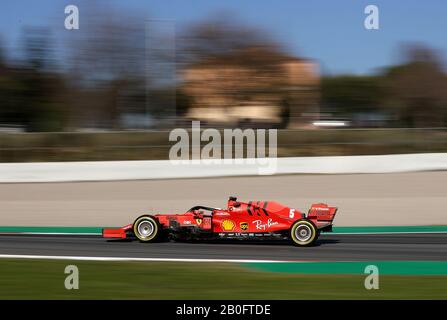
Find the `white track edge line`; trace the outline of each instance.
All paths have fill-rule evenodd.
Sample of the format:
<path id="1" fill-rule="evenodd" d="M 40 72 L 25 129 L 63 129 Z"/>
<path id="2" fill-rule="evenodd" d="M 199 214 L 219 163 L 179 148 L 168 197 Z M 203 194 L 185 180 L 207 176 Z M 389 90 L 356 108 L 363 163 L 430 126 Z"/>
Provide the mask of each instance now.
<path id="1" fill-rule="evenodd" d="M 186 259 L 178 258 L 147 258 L 125 257 L 110 257 L 68 256 L 60 256 L 38 255 L 20 255 L 0 254 L 0 258 L 21 259 L 33 259 L 56 260 L 67 260 L 90 261 L 125 261 L 158 262 L 219 262 L 242 263 L 273 263 L 296 262 L 307 262 L 305 261 L 265 260 L 237 259 L 202 259 L 184 258 Z"/>

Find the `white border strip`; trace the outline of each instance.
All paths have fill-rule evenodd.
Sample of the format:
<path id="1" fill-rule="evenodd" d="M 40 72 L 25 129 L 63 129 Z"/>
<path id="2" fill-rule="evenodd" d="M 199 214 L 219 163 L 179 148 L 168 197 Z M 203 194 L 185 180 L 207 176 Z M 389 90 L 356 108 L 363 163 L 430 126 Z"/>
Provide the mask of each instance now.
<path id="1" fill-rule="evenodd" d="M 231 161 L 217 164 L 200 162 L 196 160 L 180 161 L 159 160 L 145 161 L 111 161 L 28 163 L 0 163 L 0 183 L 62 182 L 83 181 L 145 180 L 150 179 L 169 179 L 237 176 L 255 176 L 261 174 L 343 174 L 366 173 L 384 173 L 447 170 L 447 153 L 422 153 L 416 154 L 378 155 L 370 156 L 334 156 L 312 157 L 291 157 L 252 159 L 242 159 L 241 163 Z"/>
<path id="2" fill-rule="evenodd" d="M 239 259 L 197 259 L 167 258 L 147 258 L 125 257 L 110 257 L 68 256 L 59 256 L 37 255 L 18 255 L 0 254 L 0 258 L 21 259 L 34 259 L 57 260 L 67 260 L 90 261 L 129 261 L 152 262 L 214 262 L 237 263 L 273 263 L 296 262 L 306 262 L 308 261 L 303 261 L 261 260 Z"/>

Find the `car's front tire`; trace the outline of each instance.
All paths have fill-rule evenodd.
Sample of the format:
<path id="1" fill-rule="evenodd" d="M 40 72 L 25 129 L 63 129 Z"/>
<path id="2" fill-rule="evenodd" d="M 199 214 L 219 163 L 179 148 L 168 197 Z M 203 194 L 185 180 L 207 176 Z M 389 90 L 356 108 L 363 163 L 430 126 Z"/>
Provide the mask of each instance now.
<path id="1" fill-rule="evenodd" d="M 313 245 L 316 241 L 318 237 L 318 233 L 317 229 L 313 223 L 309 220 L 303 219 L 304 220 L 299 220 L 295 222 L 292 226 L 290 230 L 290 238 L 293 244 L 297 246 L 309 246 Z"/>
<path id="2" fill-rule="evenodd" d="M 161 228 L 159 223 L 157 219 L 148 215 L 144 215 L 137 218 L 133 224 L 133 231 L 136 238 L 142 242 L 154 242 L 159 240 L 161 232 Z"/>

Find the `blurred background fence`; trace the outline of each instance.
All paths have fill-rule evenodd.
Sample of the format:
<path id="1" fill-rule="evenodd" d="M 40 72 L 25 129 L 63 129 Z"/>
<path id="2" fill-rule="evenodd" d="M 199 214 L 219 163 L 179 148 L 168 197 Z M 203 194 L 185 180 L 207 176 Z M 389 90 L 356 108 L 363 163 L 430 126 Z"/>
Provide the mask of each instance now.
<path id="1" fill-rule="evenodd" d="M 169 142 L 169 131 L 158 131 L 111 132 L 75 133 L 64 132 L 56 133 L 0 133 L 0 162 L 35 162 L 58 161 L 141 160 L 159 160 L 168 159 L 170 149 L 176 142 Z M 409 129 L 324 129 L 316 130 L 282 129 L 278 130 L 278 157 L 305 156 L 364 155 L 441 152 L 447 152 L 447 128 L 426 128 L 420 129 L 413 128 Z M 203 147 L 207 142 L 201 142 Z"/>

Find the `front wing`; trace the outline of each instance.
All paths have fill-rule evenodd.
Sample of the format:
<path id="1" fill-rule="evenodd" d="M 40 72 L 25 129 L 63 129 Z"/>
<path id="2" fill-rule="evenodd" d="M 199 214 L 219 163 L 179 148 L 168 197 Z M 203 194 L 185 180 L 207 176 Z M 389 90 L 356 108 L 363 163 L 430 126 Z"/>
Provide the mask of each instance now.
<path id="1" fill-rule="evenodd" d="M 130 224 L 120 228 L 104 228 L 102 231 L 102 237 L 105 238 L 120 239 L 124 239 L 129 238 L 129 235 L 133 226 L 134 225 Z"/>

